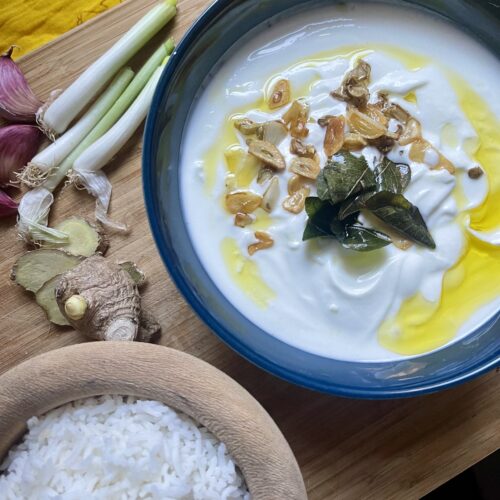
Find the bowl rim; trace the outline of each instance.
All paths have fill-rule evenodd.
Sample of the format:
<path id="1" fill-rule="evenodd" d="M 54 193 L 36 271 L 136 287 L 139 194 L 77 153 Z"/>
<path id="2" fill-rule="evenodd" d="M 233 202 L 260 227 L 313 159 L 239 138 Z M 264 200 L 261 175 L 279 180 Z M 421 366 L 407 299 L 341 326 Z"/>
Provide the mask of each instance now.
<path id="1" fill-rule="evenodd" d="M 177 288 L 201 320 L 222 340 L 236 352 L 252 363 L 270 373 L 296 385 L 321 392 L 346 397 L 368 399 L 387 399 L 411 397 L 428 394 L 454 387 L 478 377 L 500 366 L 500 350 L 495 352 L 487 359 L 474 364 L 466 370 L 449 377 L 444 377 L 434 382 L 424 383 L 414 388 L 360 388 L 334 383 L 322 383 L 283 367 L 256 352 L 238 339 L 232 332 L 217 321 L 189 286 L 189 281 L 178 267 L 162 242 L 162 236 L 159 219 L 156 215 L 152 193 L 153 193 L 154 138 L 157 121 L 157 113 L 148 113 L 144 135 L 144 145 L 142 159 L 143 194 L 150 227 L 159 253 L 169 274 Z M 187 31 L 173 52 L 157 86 L 151 106 L 152 111 L 160 108 L 162 99 L 184 56 L 189 50 L 191 45 L 209 22 L 219 15 L 231 4 L 233 0 L 214 0 L 212 4 L 202 13 Z M 440 350 L 445 350 L 448 346 L 443 346 Z M 411 359 L 417 359 L 422 356 L 416 356 Z M 412 3 L 405 0 L 401 3 Z"/>
<path id="2" fill-rule="evenodd" d="M 39 416 L 62 405 L 81 399 L 104 395 L 119 395 L 159 401 L 187 415 L 206 428 L 226 446 L 230 455 L 241 470 L 253 498 L 264 500 L 268 498 L 289 498 L 293 500 L 307 500 L 307 495 L 301 472 L 291 448 L 275 422 L 257 400 L 237 382 L 217 368 L 194 356 L 165 346 L 135 342 L 95 342 L 82 343 L 53 350 L 29 359 L 0 375 L 0 463 L 11 447 L 25 433 L 27 420 L 33 416 Z"/>

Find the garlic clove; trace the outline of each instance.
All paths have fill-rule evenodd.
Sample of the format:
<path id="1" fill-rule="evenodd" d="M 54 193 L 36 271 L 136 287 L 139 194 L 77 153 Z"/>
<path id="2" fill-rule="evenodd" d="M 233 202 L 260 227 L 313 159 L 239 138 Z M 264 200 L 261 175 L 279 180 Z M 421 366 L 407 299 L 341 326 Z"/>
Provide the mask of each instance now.
<path id="1" fill-rule="evenodd" d="M 262 124 L 263 135 L 262 139 L 273 144 L 277 146 L 285 139 L 288 134 L 288 130 L 284 123 L 280 121 L 270 121 Z"/>
<path id="2" fill-rule="evenodd" d="M 0 117 L 9 121 L 35 123 L 37 110 L 42 106 L 42 102 L 36 97 L 18 66 L 11 58 L 13 47 L 11 47 L 8 52 L 0 57 Z"/>
<path id="3" fill-rule="evenodd" d="M 16 173 L 20 172 L 35 155 L 39 148 L 43 135 L 41 131 L 36 126 L 24 124 L 18 125 L 10 125 L 0 129 L 0 187 L 6 186 L 16 180 Z"/>

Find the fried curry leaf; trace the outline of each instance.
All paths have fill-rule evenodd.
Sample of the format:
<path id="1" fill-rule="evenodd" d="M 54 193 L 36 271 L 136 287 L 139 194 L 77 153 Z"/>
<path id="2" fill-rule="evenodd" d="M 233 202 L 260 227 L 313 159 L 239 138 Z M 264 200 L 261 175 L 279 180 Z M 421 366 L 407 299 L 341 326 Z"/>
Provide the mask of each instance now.
<path id="1" fill-rule="evenodd" d="M 318 195 L 321 200 L 328 200 L 334 205 L 342 202 L 348 198 L 360 192 L 372 190 L 376 189 L 376 183 L 374 174 L 369 167 L 364 156 L 356 157 L 350 153 L 342 150 L 340 153 L 328 162 L 320 174 L 317 181 L 317 187 Z"/>
<path id="2" fill-rule="evenodd" d="M 316 215 L 325 205 L 324 201 L 317 197 L 307 197 L 305 201 L 305 210 L 309 218 L 313 219 Z"/>
<path id="3" fill-rule="evenodd" d="M 331 229 L 331 222 L 338 217 L 338 207 L 336 207 L 327 201 L 323 201 L 316 197 L 307 197 L 305 203 L 306 214 L 310 217 L 303 235 L 303 241 L 319 237 L 335 237 Z"/>
<path id="4" fill-rule="evenodd" d="M 397 164 L 385 157 L 384 157 L 375 169 L 375 177 L 378 191 L 388 191 L 397 194 L 402 194 L 408 186 L 411 180 L 411 171 L 409 166 L 404 164 Z"/>
<path id="5" fill-rule="evenodd" d="M 415 242 L 432 249 L 437 247 L 418 208 L 411 204 L 403 195 L 392 193 L 387 191 L 383 191 L 373 195 L 365 203 L 365 208 L 369 210 L 377 217 L 407 238 Z"/>
<path id="6" fill-rule="evenodd" d="M 306 225 L 303 235 L 302 241 L 306 241 L 322 237 L 330 237 L 331 235 L 323 232 L 323 231 L 318 228 L 309 220 Z"/>
<path id="7" fill-rule="evenodd" d="M 324 174 L 324 169 L 323 169 L 318 176 L 316 182 L 318 198 L 323 201 L 327 201 L 330 199 L 330 195 L 329 190 Z"/>
<path id="8" fill-rule="evenodd" d="M 350 216 L 359 214 L 360 210 L 363 209 L 366 201 L 376 193 L 373 192 L 367 192 L 351 198 L 342 203 L 339 210 L 339 219 L 343 220 Z"/>
<path id="9" fill-rule="evenodd" d="M 368 251 L 377 249 L 387 245 L 392 241 L 384 234 L 374 230 L 365 228 L 359 225 L 355 225 L 357 218 L 357 214 L 353 214 L 345 220 L 340 220 L 338 217 L 339 205 L 334 206 L 329 201 L 323 201 L 318 198 L 312 197 L 306 198 L 306 209 L 309 219 L 303 235 L 303 241 L 321 237 L 329 237 L 337 240 L 346 248 L 357 251 Z"/>
<path id="10" fill-rule="evenodd" d="M 331 220 L 330 225 L 330 229 L 332 233 L 339 241 L 343 241 L 346 236 L 346 227 L 352 225 L 356 224 L 358 217 L 358 213 L 351 214 L 342 220 L 340 219 L 338 209 L 339 211 L 340 206 L 338 206 L 336 216 Z"/>
<path id="11" fill-rule="evenodd" d="M 361 226 L 347 226 L 345 232 L 345 236 L 341 243 L 344 248 L 360 252 L 366 252 L 376 250 L 384 247 L 392 243 L 392 241 L 390 237 L 383 233 L 372 229 Z"/>

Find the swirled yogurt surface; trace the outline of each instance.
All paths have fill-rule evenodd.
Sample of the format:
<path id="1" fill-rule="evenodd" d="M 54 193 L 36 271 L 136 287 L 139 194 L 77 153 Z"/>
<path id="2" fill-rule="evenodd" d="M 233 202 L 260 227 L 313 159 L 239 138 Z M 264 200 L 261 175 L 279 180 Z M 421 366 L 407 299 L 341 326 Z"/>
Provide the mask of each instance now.
<path id="1" fill-rule="evenodd" d="M 250 33 L 224 60 L 196 101 L 183 139 L 181 169 L 183 208 L 191 236 L 202 263 L 220 290 L 242 313 L 268 333 L 303 350 L 338 359 L 362 361 L 390 360 L 429 352 L 470 333 L 500 309 L 500 253 L 500 218 L 493 209 L 500 197 L 500 62 L 476 41 L 441 20 L 420 11 L 374 4 L 350 4 L 313 10 L 299 16 L 279 19 L 270 28 Z M 443 169 L 433 169 L 439 159 L 431 151 L 420 164 L 409 159 L 409 146 L 392 148 L 388 158 L 411 166 L 412 180 L 404 196 L 418 207 L 436 243 L 435 251 L 415 244 L 405 251 L 391 245 L 375 252 L 359 253 L 347 250 L 332 240 L 301 241 L 308 215 L 303 212 L 294 216 L 279 204 L 268 214 L 259 208 L 255 223 L 243 229 L 234 225 L 234 219 L 223 207 L 228 152 L 246 148 L 244 138 L 235 131 L 230 118 L 241 114 L 259 123 L 281 118 L 284 109 L 272 111 L 264 105 L 271 85 L 280 77 L 290 80 L 293 98 L 303 98 L 310 107 L 309 135 L 305 141 L 316 146 L 323 167 L 327 160 L 322 147 L 325 131 L 315 121 L 323 116 L 345 114 L 346 104 L 330 96 L 359 57 L 370 64 L 372 72 L 369 88 L 372 97 L 382 91 L 421 122 L 423 136 L 457 168 L 454 175 Z M 247 249 L 260 229 L 273 236 L 274 246 L 249 256 Z M 252 172 L 237 172 L 239 186 L 262 192 Z M 361 151 L 372 168 L 382 155 L 372 146 Z M 289 136 L 279 147 L 288 164 L 292 159 Z M 469 178 L 467 170 L 480 164 L 486 174 L 478 179 Z M 280 189 L 284 198 L 291 172 L 280 174 Z"/>

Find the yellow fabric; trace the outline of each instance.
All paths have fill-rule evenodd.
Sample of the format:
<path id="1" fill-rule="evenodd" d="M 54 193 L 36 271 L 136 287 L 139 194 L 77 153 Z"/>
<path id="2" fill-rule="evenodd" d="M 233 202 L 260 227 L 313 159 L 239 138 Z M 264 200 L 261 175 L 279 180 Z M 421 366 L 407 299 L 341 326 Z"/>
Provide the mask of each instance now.
<path id="1" fill-rule="evenodd" d="M 3 54 L 12 44 L 20 47 L 14 53 L 14 57 L 18 57 L 41 46 L 80 24 L 111 7 L 112 7 L 124 0 L 0 0 L 0 49 Z"/>

